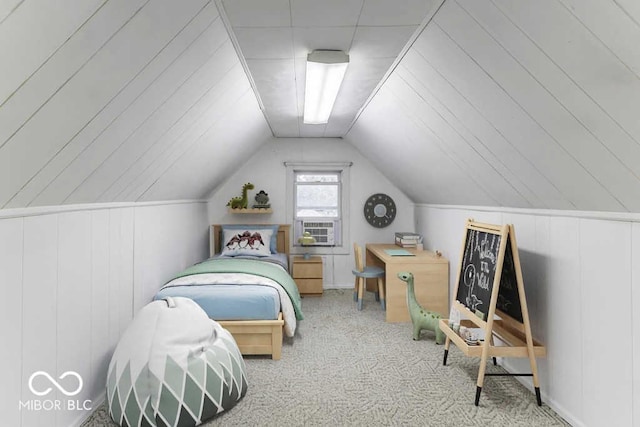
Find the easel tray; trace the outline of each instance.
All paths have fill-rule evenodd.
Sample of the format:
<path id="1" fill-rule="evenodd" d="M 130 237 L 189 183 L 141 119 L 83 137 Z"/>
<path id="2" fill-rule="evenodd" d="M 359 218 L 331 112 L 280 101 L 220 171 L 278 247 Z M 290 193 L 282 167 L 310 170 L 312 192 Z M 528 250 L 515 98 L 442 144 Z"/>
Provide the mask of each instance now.
<path id="1" fill-rule="evenodd" d="M 517 331 L 510 331 L 500 325 L 499 320 L 494 320 L 493 337 L 500 341 L 498 343 L 489 345 L 489 357 L 519 357 L 524 358 L 528 357 L 527 349 L 527 345 L 524 337 L 519 337 Z M 481 357 L 484 345 L 484 341 L 480 341 L 478 345 L 470 345 L 455 331 L 450 327 L 448 319 L 441 319 L 439 323 L 440 328 L 451 341 L 468 357 Z M 546 357 L 546 348 L 535 339 L 533 341 L 533 348 L 535 357 Z M 471 328 L 477 327 L 476 324 L 469 320 L 462 320 L 459 325 Z"/>

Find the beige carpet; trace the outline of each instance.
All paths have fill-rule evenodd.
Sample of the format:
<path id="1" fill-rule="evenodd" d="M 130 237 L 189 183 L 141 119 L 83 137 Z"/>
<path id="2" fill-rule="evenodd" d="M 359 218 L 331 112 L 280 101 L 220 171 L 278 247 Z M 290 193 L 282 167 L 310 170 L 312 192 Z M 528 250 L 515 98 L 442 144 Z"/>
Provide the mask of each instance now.
<path id="1" fill-rule="evenodd" d="M 511 377 L 486 377 L 478 408 L 474 404 L 479 359 L 466 357 L 452 344 L 447 366 L 442 366 L 443 346 L 436 345 L 433 333 L 423 332 L 421 341 L 412 341 L 411 323 L 389 324 L 384 322 L 384 313 L 371 294 L 367 294 L 363 311 L 356 311 L 351 291 L 329 290 L 321 297 L 303 298 L 305 320 L 301 321 L 295 339 L 285 341 L 281 361 L 274 361 L 260 357 L 246 357 L 246 364 L 249 386 L 247 394 L 235 407 L 204 425 L 209 426 L 515 426 L 564 426 L 568 424 L 544 403 L 542 407 L 537 407 L 535 395 Z M 114 426 L 102 405 L 83 426 Z M 486 372 L 505 372 L 500 368 L 489 364 Z"/>

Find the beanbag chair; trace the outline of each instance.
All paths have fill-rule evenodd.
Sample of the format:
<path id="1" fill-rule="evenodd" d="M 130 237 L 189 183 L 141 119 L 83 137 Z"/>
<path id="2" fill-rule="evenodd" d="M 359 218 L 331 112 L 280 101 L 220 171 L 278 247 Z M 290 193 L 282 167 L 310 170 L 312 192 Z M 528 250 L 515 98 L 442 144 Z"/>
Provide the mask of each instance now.
<path id="1" fill-rule="evenodd" d="M 246 394 L 247 386 L 244 361 L 234 339 L 229 332 L 208 317 L 200 307 L 190 299 L 178 297 L 154 301 L 141 309 L 118 343 L 109 366 L 107 380 L 107 401 L 109 414 L 113 420 L 121 426 L 197 426 L 218 414 L 233 407 Z"/>

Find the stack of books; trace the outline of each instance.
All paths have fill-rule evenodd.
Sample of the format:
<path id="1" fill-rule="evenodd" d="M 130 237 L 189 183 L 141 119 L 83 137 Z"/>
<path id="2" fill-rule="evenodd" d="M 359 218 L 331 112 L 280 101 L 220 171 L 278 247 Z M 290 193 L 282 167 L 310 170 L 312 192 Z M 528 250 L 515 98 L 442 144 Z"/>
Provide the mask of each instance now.
<path id="1" fill-rule="evenodd" d="M 422 236 L 416 233 L 412 232 L 395 232 L 395 244 L 401 247 L 406 248 L 416 248 L 417 244 L 422 243 Z"/>

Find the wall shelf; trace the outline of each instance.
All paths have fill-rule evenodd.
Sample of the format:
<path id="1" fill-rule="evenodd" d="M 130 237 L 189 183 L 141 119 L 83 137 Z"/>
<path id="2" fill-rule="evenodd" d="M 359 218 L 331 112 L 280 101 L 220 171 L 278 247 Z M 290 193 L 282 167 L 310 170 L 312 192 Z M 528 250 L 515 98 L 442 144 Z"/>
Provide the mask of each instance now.
<path id="1" fill-rule="evenodd" d="M 273 212 L 271 208 L 257 208 L 233 209 L 229 207 L 227 212 L 234 214 L 268 214 Z"/>

